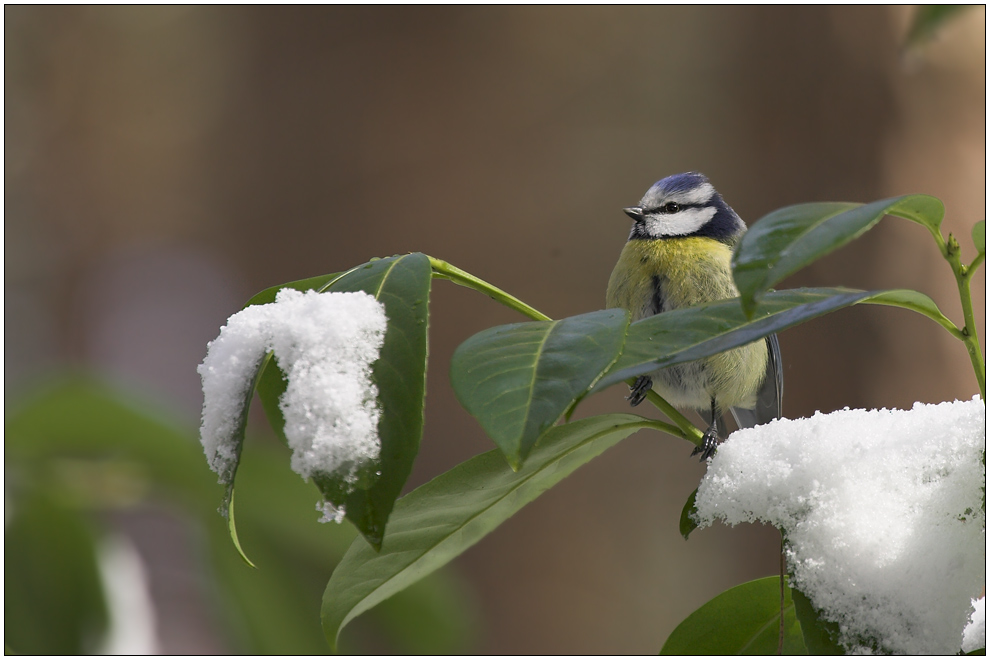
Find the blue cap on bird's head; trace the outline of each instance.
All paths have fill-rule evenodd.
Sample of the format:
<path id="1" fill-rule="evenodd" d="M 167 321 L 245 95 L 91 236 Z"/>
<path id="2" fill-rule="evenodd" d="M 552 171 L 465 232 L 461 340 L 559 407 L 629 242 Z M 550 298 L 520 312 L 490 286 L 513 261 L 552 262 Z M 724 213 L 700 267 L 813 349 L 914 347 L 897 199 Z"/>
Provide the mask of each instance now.
<path id="1" fill-rule="evenodd" d="M 697 172 L 687 172 L 673 175 L 672 175 L 658 181 L 651 186 L 650 191 L 655 191 L 662 194 L 668 194 L 694 192 L 699 193 L 699 196 L 707 195 L 706 199 L 711 197 L 711 194 L 716 191 L 705 175 Z"/>
<path id="2" fill-rule="evenodd" d="M 724 201 L 705 175 L 694 171 L 669 176 L 653 184 L 640 201 L 638 206 L 628 208 L 623 211 L 635 220 L 629 239 L 654 239 L 684 237 L 706 237 L 730 243 L 735 241 L 746 227 L 742 220 Z"/>

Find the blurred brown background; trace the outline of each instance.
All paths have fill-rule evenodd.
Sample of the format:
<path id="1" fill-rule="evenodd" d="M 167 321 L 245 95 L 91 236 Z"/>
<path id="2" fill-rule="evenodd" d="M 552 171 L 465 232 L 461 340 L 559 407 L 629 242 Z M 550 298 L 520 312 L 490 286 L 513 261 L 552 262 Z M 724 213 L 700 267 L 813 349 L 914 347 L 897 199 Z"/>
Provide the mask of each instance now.
<path id="1" fill-rule="evenodd" d="M 943 230 L 959 236 L 965 261 L 973 257 L 970 226 L 985 216 L 985 9 L 974 7 L 948 23 L 929 47 L 908 57 L 901 50 L 912 9 L 901 7 L 568 7 L 65 8 L 7 6 L 5 25 L 5 402 L 22 395 L 56 369 L 84 366 L 171 406 L 195 428 L 201 399 L 195 368 L 223 321 L 260 288 L 347 268 L 373 257 L 417 250 L 449 260 L 557 318 L 603 308 L 605 283 L 629 229 L 621 208 L 635 202 L 653 181 L 678 171 L 702 170 L 747 222 L 786 204 L 820 200 L 870 201 L 913 191 L 937 195 L 948 207 Z M 454 563 L 470 587 L 483 629 L 474 651 L 489 653 L 655 653 L 676 623 L 717 593 L 742 581 L 776 573 L 778 535 L 770 528 L 708 529 L 685 541 L 677 534 L 677 515 L 703 472 L 683 442 L 641 432 L 552 489 Z M 850 407 L 899 407 L 969 397 L 978 391 L 964 348 L 934 324 L 904 310 L 860 306 L 783 333 L 786 417 Z M 433 294 L 427 427 L 411 487 L 491 446 L 476 423 L 459 408 L 446 381 L 450 355 L 459 342 L 485 327 L 521 319 L 480 296 L 438 281 Z M 951 319 L 962 322 L 954 281 L 922 227 L 888 218 L 866 237 L 792 278 L 788 286 L 914 287 L 932 296 Z M 156 594 L 160 651 L 223 652 L 223 636 L 203 621 L 175 615 L 197 597 L 194 588 Z M 183 567 L 156 568 L 172 535 L 136 524 L 128 532 L 159 539 L 139 544 L 154 584 L 183 573 Z M 578 414 L 622 410 L 618 388 L 586 403 Z M 981 336 L 985 334 L 985 270 L 973 285 Z"/>

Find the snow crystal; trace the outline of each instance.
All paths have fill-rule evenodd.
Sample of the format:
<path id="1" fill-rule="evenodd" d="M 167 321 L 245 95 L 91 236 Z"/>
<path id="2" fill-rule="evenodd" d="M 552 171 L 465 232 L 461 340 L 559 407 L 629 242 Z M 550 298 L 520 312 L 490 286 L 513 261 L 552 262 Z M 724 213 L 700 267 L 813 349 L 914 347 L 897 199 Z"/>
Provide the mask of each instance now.
<path id="1" fill-rule="evenodd" d="M 985 515 L 981 507 L 986 473 L 981 459 L 985 448 L 985 403 L 976 396 L 972 401 L 928 405 L 916 403 L 912 410 L 845 410 L 798 420 L 784 419 L 734 433 L 718 450 L 695 498 L 699 522 L 704 527 L 718 518 L 730 524 L 763 520 L 785 531 L 787 554 L 793 584 L 807 595 L 825 617 L 839 624 L 841 642 L 850 652 L 957 653 L 972 598 L 978 595 L 985 581 Z"/>
<path id="2" fill-rule="evenodd" d="M 285 434 L 292 450 L 291 468 L 305 478 L 321 473 L 353 482 L 357 470 L 377 458 L 380 453 L 378 391 L 371 379 L 371 369 L 383 344 L 387 322 L 383 305 L 368 293 L 319 293 L 282 289 L 271 304 L 251 306 L 231 316 L 217 338 L 208 345 L 207 357 L 198 369 L 203 381 L 204 401 L 201 441 L 211 468 L 220 475 L 220 482 L 229 484 L 236 461 L 237 422 L 249 400 L 254 376 L 267 351 L 272 351 L 289 384 L 279 403 L 285 419 Z"/>
<path id="3" fill-rule="evenodd" d="M 337 507 L 332 502 L 324 501 L 316 504 L 316 510 L 324 515 L 317 522 L 324 523 L 334 522 L 338 524 L 342 522 L 346 514 L 344 505 Z"/>
<path id="4" fill-rule="evenodd" d="M 973 611 L 970 617 L 969 623 L 964 630 L 963 634 L 962 651 L 966 653 L 986 647 L 985 613 L 986 607 L 986 601 L 985 596 L 977 600 L 972 600 Z"/>

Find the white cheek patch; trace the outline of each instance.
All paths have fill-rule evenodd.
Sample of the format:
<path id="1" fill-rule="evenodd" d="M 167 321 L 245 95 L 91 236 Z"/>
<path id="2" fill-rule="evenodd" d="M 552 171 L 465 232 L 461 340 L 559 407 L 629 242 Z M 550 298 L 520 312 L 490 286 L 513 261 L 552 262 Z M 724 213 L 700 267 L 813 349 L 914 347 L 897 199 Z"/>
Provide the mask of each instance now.
<path id="1" fill-rule="evenodd" d="M 682 205 L 702 204 L 710 200 L 716 191 L 710 183 L 705 183 L 696 188 L 683 192 L 675 193 L 668 196 L 667 199 Z"/>
<path id="2" fill-rule="evenodd" d="M 648 234 L 653 237 L 670 236 L 682 236 L 692 234 L 712 220 L 717 211 L 715 207 L 685 209 L 673 214 L 662 214 L 647 216 L 645 223 Z"/>

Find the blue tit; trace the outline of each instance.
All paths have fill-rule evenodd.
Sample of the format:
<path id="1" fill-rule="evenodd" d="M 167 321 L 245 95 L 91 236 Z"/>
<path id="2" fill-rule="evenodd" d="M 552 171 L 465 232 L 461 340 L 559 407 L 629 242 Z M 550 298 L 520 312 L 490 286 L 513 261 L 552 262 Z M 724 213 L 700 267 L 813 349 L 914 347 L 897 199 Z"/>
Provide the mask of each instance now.
<path id="1" fill-rule="evenodd" d="M 733 249 L 747 227 L 703 174 L 690 172 L 669 176 L 652 185 L 637 205 L 622 210 L 633 219 L 632 229 L 608 282 L 606 307 L 628 309 L 634 321 L 667 311 L 739 296 L 729 267 Z M 749 427 L 780 417 L 783 384 L 779 345 L 775 334 L 755 342 L 702 359 L 662 369 L 637 379 L 628 398 L 632 406 L 639 405 L 651 388 L 675 407 L 697 409 L 709 424 L 700 446 L 691 455 L 702 454 L 701 461 L 713 456 L 720 441 L 718 421 L 725 412 L 731 411 L 740 428 Z"/>

